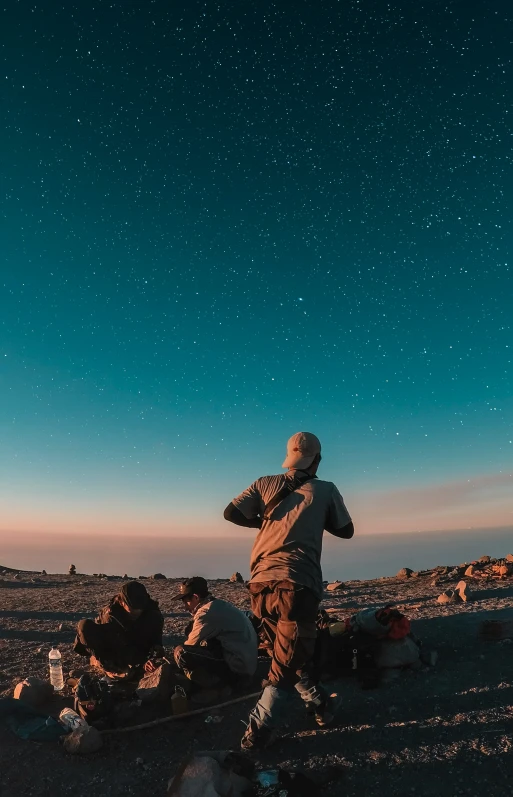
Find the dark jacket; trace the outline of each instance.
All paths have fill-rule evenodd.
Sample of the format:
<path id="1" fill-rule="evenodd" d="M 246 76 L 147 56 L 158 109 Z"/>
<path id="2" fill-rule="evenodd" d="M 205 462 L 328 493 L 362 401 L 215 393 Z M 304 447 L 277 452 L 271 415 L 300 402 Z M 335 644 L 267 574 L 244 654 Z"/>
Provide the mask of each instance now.
<path id="1" fill-rule="evenodd" d="M 162 638 L 164 619 L 156 601 L 151 600 L 148 606 L 137 619 L 132 619 L 128 612 L 120 605 L 119 598 L 115 597 L 110 604 L 102 609 L 95 621 L 99 625 L 108 626 L 109 632 L 108 648 L 115 661 L 117 667 L 135 666 L 145 663 L 153 647 L 162 645 Z"/>

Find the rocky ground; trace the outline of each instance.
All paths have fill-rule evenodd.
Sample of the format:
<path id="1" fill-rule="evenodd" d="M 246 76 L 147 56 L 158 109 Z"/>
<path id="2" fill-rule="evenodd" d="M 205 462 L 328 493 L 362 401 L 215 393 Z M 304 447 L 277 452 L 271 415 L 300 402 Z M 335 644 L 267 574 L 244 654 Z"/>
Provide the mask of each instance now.
<path id="1" fill-rule="evenodd" d="M 506 620 L 513 618 L 513 577 L 500 580 L 491 567 L 479 568 L 465 579 L 472 594 L 467 602 L 439 604 L 436 597 L 443 591 L 455 589 L 463 571 L 430 571 L 409 577 L 347 582 L 343 589 L 325 593 L 324 606 L 343 618 L 362 608 L 393 603 L 412 619 L 413 632 L 440 655 L 436 668 L 407 672 L 374 690 L 363 691 L 352 678 L 335 683 L 345 702 L 339 726 L 325 731 L 314 727 L 299 702 L 278 744 L 259 758 L 259 767 L 297 767 L 306 772 L 332 778 L 322 791 L 324 797 L 406 795 L 435 796 L 513 794 L 513 643 L 483 641 L 478 634 L 483 620 Z M 115 797 L 127 795 L 165 795 L 167 781 L 179 762 L 191 751 L 236 747 L 251 701 L 223 709 L 220 723 L 205 722 L 208 715 L 178 721 L 152 729 L 106 737 L 103 749 L 90 757 L 71 757 L 56 743 L 24 742 L 0 724 L 0 797 L 61 795 Z M 122 579 L 27 573 L 0 569 L 0 696 L 11 696 L 16 683 L 29 675 L 46 677 L 50 643 L 59 643 L 66 673 L 84 662 L 72 652 L 73 626 L 81 618 L 91 616 L 118 590 Z M 166 615 L 165 642 L 169 648 L 180 639 L 188 617 L 169 600 L 178 582 L 171 580 L 147 580 L 147 587 Z M 244 585 L 220 580 L 211 582 L 211 591 L 243 608 L 250 607 Z"/>

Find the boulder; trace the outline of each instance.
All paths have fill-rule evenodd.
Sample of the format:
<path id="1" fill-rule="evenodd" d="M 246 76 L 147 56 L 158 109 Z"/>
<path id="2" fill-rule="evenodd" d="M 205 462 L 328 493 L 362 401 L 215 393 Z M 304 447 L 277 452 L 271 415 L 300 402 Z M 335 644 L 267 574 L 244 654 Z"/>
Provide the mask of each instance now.
<path id="1" fill-rule="evenodd" d="M 137 698 L 141 700 L 143 704 L 157 702 L 162 702 L 168 700 L 171 694 L 171 669 L 168 663 L 164 663 L 153 672 L 145 675 L 139 682 L 136 692 Z"/>
<path id="2" fill-rule="evenodd" d="M 164 574 L 160 573 L 157 573 L 150 576 L 150 578 L 154 580 L 166 580 L 167 578 Z"/>
<path id="3" fill-rule="evenodd" d="M 445 604 L 457 603 L 460 600 L 459 595 L 456 591 L 450 590 L 444 592 L 438 596 L 437 601 L 438 603 Z"/>
<path id="4" fill-rule="evenodd" d="M 473 577 L 475 572 L 475 569 L 473 565 L 469 565 L 466 569 L 464 573 L 465 576 L 468 577 Z"/>
<path id="5" fill-rule="evenodd" d="M 236 572 L 231 575 L 231 576 L 229 580 L 231 583 L 244 583 L 244 581 L 243 577 L 240 572 Z"/>
<path id="6" fill-rule="evenodd" d="M 97 729 L 89 725 L 86 729 L 78 729 L 67 735 L 64 739 L 63 745 L 67 753 L 74 754 L 85 755 L 93 753 L 97 751 L 102 747 L 103 741 L 103 737 Z"/>
<path id="7" fill-rule="evenodd" d="M 345 588 L 345 584 L 343 582 L 339 581 L 329 583 L 326 587 L 326 590 L 331 592 L 332 591 L 342 590 Z"/>
<path id="8" fill-rule="evenodd" d="M 506 562 L 508 562 L 513 563 L 513 554 L 507 554 L 505 558 Z"/>
<path id="9" fill-rule="evenodd" d="M 255 764 L 246 758 L 242 759 L 241 754 L 229 751 L 200 752 L 191 755 L 181 763 L 175 776 L 169 781 L 166 795 L 176 797 L 233 797 L 241 797 L 253 792 L 251 779 Z"/>
<path id="10" fill-rule="evenodd" d="M 471 596 L 470 592 L 469 592 L 467 583 L 462 580 L 457 585 L 455 591 L 458 595 L 461 600 L 465 602 L 469 600 Z"/>
<path id="11" fill-rule="evenodd" d="M 491 557 L 487 555 L 484 555 L 480 557 L 478 561 L 482 564 L 490 564 L 491 560 Z"/>
<path id="12" fill-rule="evenodd" d="M 498 575 L 502 578 L 505 578 L 512 574 L 512 569 L 510 565 L 506 564 L 502 564 L 497 567 L 497 571 Z"/>
<path id="13" fill-rule="evenodd" d="M 410 568 L 405 567 L 400 570 L 399 571 L 396 576 L 396 578 L 406 579 L 410 578 L 413 572 Z"/>
<path id="14" fill-rule="evenodd" d="M 68 571 L 69 575 L 76 575 L 76 566 L 73 564 L 71 564 Z"/>
<path id="15" fill-rule="evenodd" d="M 14 690 L 14 698 L 20 700 L 30 706 L 35 707 L 39 706 L 52 699 L 55 693 L 52 685 L 48 682 L 35 677 L 30 676 L 23 681 L 17 684 Z"/>

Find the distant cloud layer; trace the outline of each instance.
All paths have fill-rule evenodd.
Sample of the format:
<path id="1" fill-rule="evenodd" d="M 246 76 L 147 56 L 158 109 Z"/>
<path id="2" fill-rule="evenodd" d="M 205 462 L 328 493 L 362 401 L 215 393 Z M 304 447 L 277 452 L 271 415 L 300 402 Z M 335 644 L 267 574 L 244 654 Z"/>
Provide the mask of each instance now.
<path id="1" fill-rule="evenodd" d="M 468 479 L 416 487 L 360 494 L 355 499 L 353 513 L 363 532 L 383 532 L 406 531 L 501 525 L 513 523 L 513 473 L 497 473 L 478 476 Z"/>

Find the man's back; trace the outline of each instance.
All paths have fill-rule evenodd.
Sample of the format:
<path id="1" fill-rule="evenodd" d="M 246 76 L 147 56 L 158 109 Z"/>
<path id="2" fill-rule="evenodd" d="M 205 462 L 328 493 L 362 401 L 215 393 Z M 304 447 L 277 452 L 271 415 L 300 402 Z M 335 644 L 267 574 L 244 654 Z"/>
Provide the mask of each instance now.
<path id="1" fill-rule="evenodd" d="M 255 631 L 247 616 L 230 602 L 210 596 L 199 606 L 194 616 L 193 627 L 186 641 L 186 645 L 194 645 L 209 639 L 217 639 L 221 644 L 225 661 L 233 671 L 237 673 L 253 675 L 256 669 L 258 652 L 258 643 Z"/>
<path id="2" fill-rule="evenodd" d="M 264 515 L 265 506 L 288 482 L 293 487 L 296 482 L 299 486 L 281 501 L 270 514 L 270 518 L 264 521 L 255 541 L 251 557 L 251 582 L 264 582 L 290 580 L 294 583 L 308 587 L 314 591 L 318 597 L 322 597 L 322 575 L 320 562 L 322 549 L 323 530 L 333 531 L 347 525 L 351 519 L 338 490 L 332 482 L 323 481 L 313 477 L 299 484 L 300 478 L 304 473 L 292 470 L 285 474 L 260 477 L 246 490 L 233 500 L 233 505 L 247 518 Z"/>

